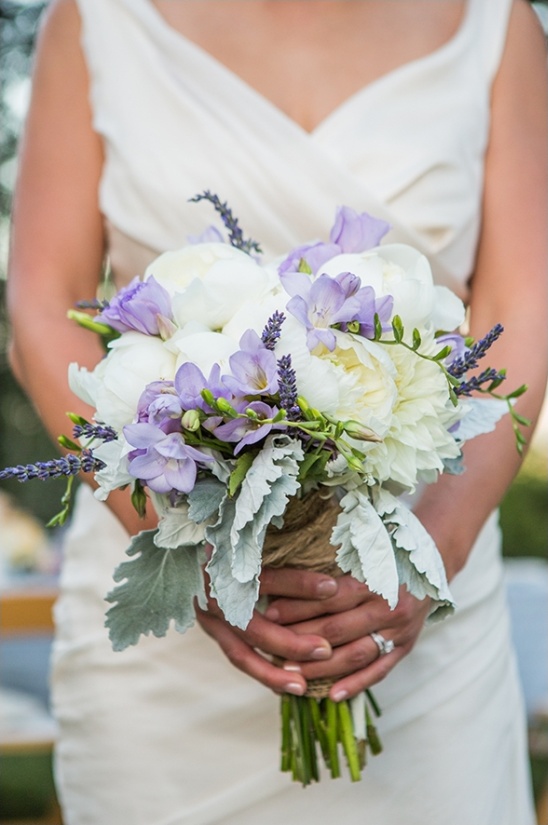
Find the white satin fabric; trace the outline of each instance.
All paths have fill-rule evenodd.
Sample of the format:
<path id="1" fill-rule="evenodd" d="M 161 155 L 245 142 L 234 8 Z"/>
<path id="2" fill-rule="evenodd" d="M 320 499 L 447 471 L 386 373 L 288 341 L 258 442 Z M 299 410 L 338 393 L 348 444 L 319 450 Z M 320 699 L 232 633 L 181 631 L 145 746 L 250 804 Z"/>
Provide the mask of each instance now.
<path id="1" fill-rule="evenodd" d="M 277 825 L 281 822 L 320 825 L 340 821 L 348 825 L 530 825 L 534 822 L 527 775 L 523 712 L 509 640 L 496 513 L 488 520 L 465 568 L 451 584 L 459 609 L 453 618 L 425 629 L 416 647 L 375 691 L 384 712 L 379 726 L 386 750 L 368 765 L 362 783 L 328 780 L 304 791 L 278 772 L 279 723 L 277 697 L 231 667 L 201 629 L 141 641 L 136 648 L 113 654 L 104 628 L 105 594 L 112 586 L 111 571 L 123 559 L 128 537 L 107 509 L 82 488 L 66 544 L 52 678 L 54 702 L 61 733 L 55 765 L 67 825 Z M 466 297 L 479 229 L 483 156 L 488 137 L 490 88 L 503 48 L 510 0 L 469 0 L 457 35 L 436 52 L 389 73 L 347 100 L 309 134 L 205 52 L 171 29 L 148 0 L 78 0 L 83 20 L 83 44 L 91 75 L 95 127 L 104 140 L 107 159 L 100 190 L 113 268 L 120 284 L 142 271 L 156 253 L 179 246 L 213 220 L 210 206 L 189 204 L 186 199 L 208 187 L 229 201 L 243 228 L 273 256 L 309 239 L 326 237 L 337 204 L 347 204 L 390 219 L 392 240 L 410 241 L 435 258 L 436 277 Z"/>

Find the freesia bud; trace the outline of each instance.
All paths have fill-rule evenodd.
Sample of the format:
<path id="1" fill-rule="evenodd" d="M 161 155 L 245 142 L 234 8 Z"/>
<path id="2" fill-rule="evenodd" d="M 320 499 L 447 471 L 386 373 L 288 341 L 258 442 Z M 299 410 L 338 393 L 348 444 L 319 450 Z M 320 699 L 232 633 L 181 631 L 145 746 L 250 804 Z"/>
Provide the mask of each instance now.
<path id="1" fill-rule="evenodd" d="M 197 410 L 187 410 L 182 417 L 181 422 L 183 429 L 193 432 L 196 432 L 200 427 L 200 416 Z"/>
<path id="2" fill-rule="evenodd" d="M 226 414 L 233 418 L 237 417 L 238 413 L 234 408 L 227 400 L 223 398 L 218 398 L 214 405 L 221 413 Z"/>
<path id="3" fill-rule="evenodd" d="M 363 472 L 364 467 L 363 462 L 354 456 L 346 455 L 345 457 L 347 461 L 349 468 L 357 472 Z"/>
<path id="4" fill-rule="evenodd" d="M 354 420 L 351 420 L 344 422 L 343 427 L 345 432 L 350 436 L 358 440 L 382 443 L 382 438 L 377 435 L 372 429 Z"/>

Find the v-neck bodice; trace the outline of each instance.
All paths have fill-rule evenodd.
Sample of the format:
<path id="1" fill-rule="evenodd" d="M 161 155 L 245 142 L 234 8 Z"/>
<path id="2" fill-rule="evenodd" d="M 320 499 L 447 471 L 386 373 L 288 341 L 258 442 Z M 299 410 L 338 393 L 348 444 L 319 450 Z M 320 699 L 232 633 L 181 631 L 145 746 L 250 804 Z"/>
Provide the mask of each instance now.
<path id="1" fill-rule="evenodd" d="M 310 133 L 215 58 L 171 27 L 149 0 L 78 0 L 83 22 L 83 44 L 90 71 L 94 124 L 105 143 L 106 162 L 101 183 L 101 204 L 109 229 L 113 263 L 121 281 L 133 276 L 155 253 L 179 246 L 212 221 L 207 204 L 188 204 L 188 198 L 208 187 L 230 202 L 247 233 L 260 240 L 267 255 L 276 255 L 299 243 L 326 235 L 337 205 L 344 203 L 385 217 L 391 222 L 393 238 L 413 243 L 435 258 L 438 277 L 465 296 L 465 285 L 473 270 L 480 220 L 483 158 L 488 139 L 490 86 L 499 62 L 511 0 L 469 0 L 455 36 L 433 52 L 387 73 L 346 99 Z"/>

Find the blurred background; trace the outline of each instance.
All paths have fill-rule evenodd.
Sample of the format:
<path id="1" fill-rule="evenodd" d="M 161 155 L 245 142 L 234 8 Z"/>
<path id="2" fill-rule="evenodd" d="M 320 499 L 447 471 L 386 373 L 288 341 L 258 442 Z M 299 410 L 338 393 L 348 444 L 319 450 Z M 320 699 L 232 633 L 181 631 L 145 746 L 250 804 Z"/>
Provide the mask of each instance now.
<path id="1" fill-rule="evenodd" d="M 14 481 L 0 483 L 0 795 L 0 823 L 61 823 L 54 795 L 51 770 L 51 746 L 56 733 L 48 711 L 48 662 L 51 643 L 51 610 L 61 558 L 62 534 L 44 528 L 51 517 L 57 513 L 65 485 L 64 481 L 21 485 Z M 530 723 L 530 748 L 540 825 L 548 825 L 548 416 L 546 412 L 521 471 L 507 495 L 501 508 L 509 599 L 513 620 L 513 628 Z M 17 145 L 28 102 L 33 46 L 40 17 L 47 3 L 42 0 L 0 0 L 0 120 L 3 124 L 0 139 L 0 468 L 53 457 L 57 453 L 29 402 L 10 374 L 7 359 L 8 330 L 5 307 L 6 268 L 9 240 L 9 216 L 17 163 Z M 548 34 L 548 2 L 533 4 Z"/>

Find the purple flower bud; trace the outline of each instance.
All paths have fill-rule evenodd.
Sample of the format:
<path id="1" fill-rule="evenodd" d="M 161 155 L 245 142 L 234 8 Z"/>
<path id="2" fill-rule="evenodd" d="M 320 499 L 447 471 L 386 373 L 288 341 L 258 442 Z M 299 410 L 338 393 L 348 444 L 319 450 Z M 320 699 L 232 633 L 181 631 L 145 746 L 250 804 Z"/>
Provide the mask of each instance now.
<path id="1" fill-rule="evenodd" d="M 166 433 L 180 431 L 180 421 L 182 413 L 181 405 L 172 381 L 162 380 L 149 383 L 140 397 L 137 409 L 137 422 L 142 423 L 149 423 Z"/>
<path id="2" fill-rule="evenodd" d="M 342 253 L 358 253 L 378 246 L 381 240 L 390 228 L 389 224 L 364 212 L 360 214 L 350 207 L 342 206 L 337 209 L 335 221 L 330 233 L 330 240 L 332 244 L 336 244 Z"/>
<path id="3" fill-rule="evenodd" d="M 170 295 L 152 276 L 143 282 L 136 276 L 127 287 L 122 288 L 105 309 L 95 319 L 106 324 L 120 332 L 135 331 L 150 335 L 165 335 L 174 329 Z"/>

